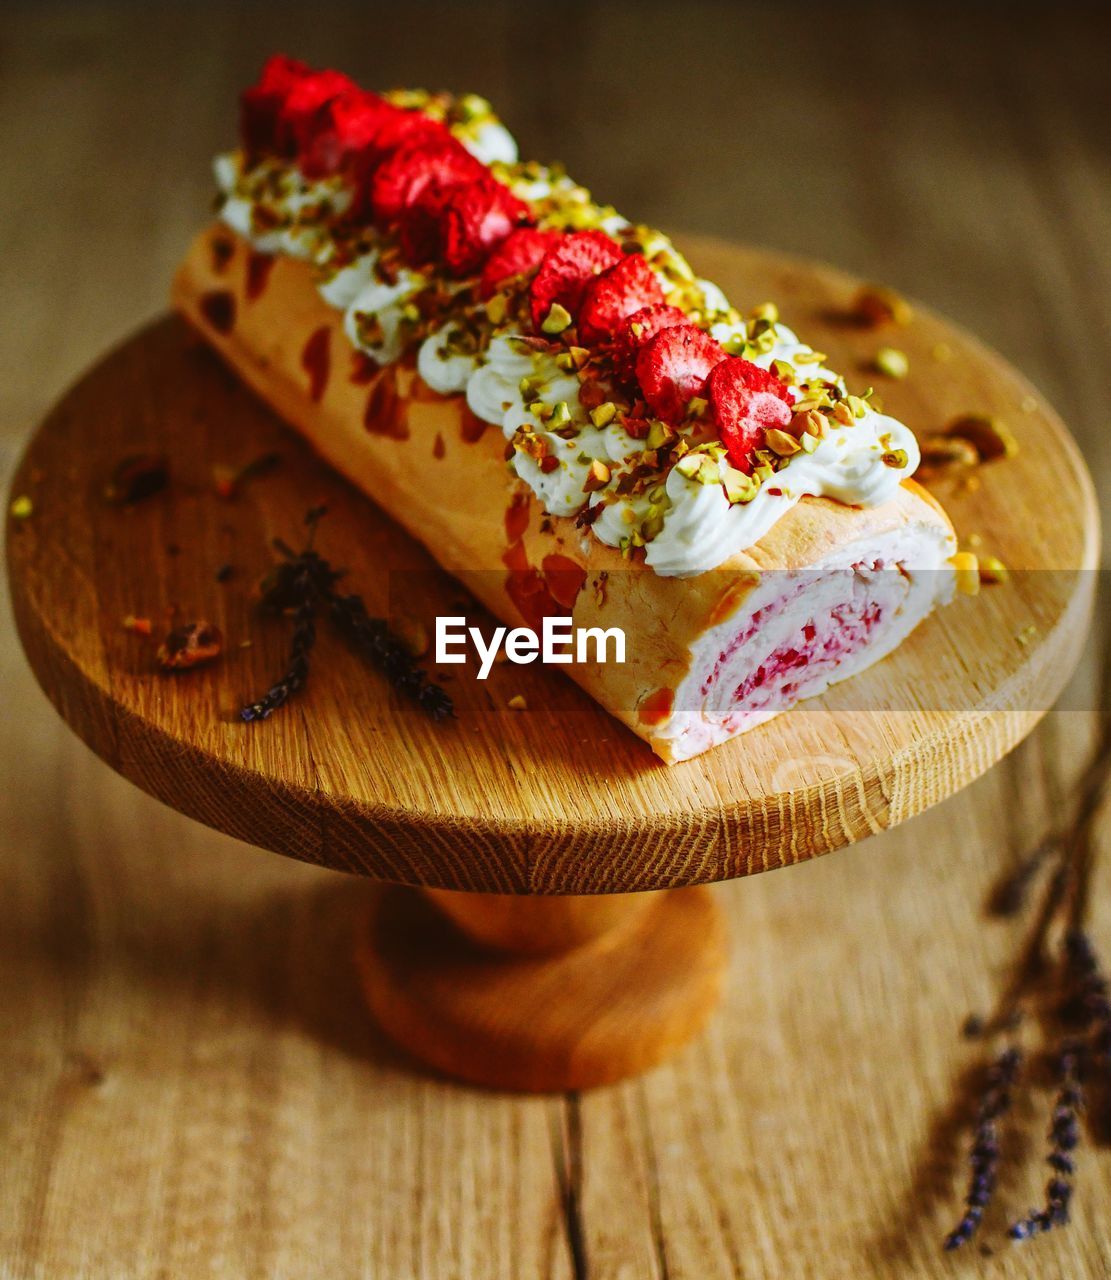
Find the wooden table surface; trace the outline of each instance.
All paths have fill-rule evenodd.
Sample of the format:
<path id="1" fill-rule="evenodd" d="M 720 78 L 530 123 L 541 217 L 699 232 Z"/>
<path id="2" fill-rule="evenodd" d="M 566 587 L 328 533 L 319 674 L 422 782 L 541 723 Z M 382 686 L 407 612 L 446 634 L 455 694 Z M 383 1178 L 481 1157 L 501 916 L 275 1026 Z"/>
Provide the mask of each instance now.
<path id="1" fill-rule="evenodd" d="M 943 1256 L 938 1242 L 959 1210 L 969 1103 L 964 1083 L 983 1051 L 959 1034 L 966 1013 L 989 1006 L 1022 928 L 986 919 L 988 889 L 1048 823 L 1091 735 L 1103 626 L 1065 700 L 1029 743 L 963 794 L 894 831 L 822 860 L 720 887 L 735 938 L 731 988 L 710 1033 L 670 1064 L 637 1081 L 588 1095 L 520 1100 L 447 1085 L 412 1071 L 369 1025 L 350 961 L 352 924 L 370 885 L 253 850 L 180 818 L 116 777 L 75 740 L 36 689 L 8 624 L 0 632 L 0 1154 L 0 1278 L 291 1277 L 427 1280 L 776 1277 L 1105 1277 L 1111 1274 L 1111 1150 L 1084 1144 L 1073 1228 L 1019 1248 L 1003 1240 L 1005 1221 L 1041 1198 L 1044 1093 L 1020 1113 L 1028 1160 L 1012 1162 L 980 1248 Z M 499 105 L 529 154 L 563 157 L 575 175 L 644 219 L 824 258 L 923 298 L 994 345 L 1042 388 L 1073 428 L 1103 488 L 1111 395 L 1111 89 L 1104 62 L 1111 22 L 1095 8 L 815 6 L 661 6 L 254 8 L 85 4 L 7 6 L 0 29 L 0 105 L 9 143 L 0 199 L 0 461 L 7 476 L 21 442 L 57 394 L 110 343 L 162 309 L 170 270 L 207 208 L 209 155 L 230 139 L 234 91 L 273 47 L 343 66 L 369 84 L 428 83 L 481 89 Z M 1097 879 L 1093 933 L 1111 951 L 1111 876 Z"/>

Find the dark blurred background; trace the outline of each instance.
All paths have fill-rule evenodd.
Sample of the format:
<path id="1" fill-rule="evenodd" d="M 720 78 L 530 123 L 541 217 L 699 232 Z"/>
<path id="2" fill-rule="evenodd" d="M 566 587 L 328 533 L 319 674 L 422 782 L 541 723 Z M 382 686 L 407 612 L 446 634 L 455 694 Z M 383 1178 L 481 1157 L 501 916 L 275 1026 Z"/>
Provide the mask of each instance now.
<path id="1" fill-rule="evenodd" d="M 1109 5 L 579 3 L 125 4 L 87 0 L 79 4 L 5 4 L 0 19 L 0 111 L 7 142 L 0 202 L 0 291 L 6 311 L 0 345 L 0 430 L 8 453 L 51 399 L 104 345 L 162 307 L 171 267 L 208 208 L 210 156 L 235 137 L 235 95 L 275 49 L 341 68 L 375 89 L 401 84 L 476 90 L 492 99 L 529 157 L 564 160 L 573 175 L 627 214 L 668 228 L 708 232 L 821 258 L 921 297 L 997 346 L 1040 385 L 1090 449 L 1097 473 L 1106 459 L 1102 425 L 1111 396 L 1111 9 Z"/>

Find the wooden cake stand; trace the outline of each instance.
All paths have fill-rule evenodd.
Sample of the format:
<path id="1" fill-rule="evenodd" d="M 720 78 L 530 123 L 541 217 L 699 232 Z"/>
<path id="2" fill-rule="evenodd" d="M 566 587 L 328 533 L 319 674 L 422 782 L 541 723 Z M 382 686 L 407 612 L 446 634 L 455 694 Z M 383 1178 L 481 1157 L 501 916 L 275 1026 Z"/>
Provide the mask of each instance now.
<path id="1" fill-rule="evenodd" d="M 16 475 L 11 496 L 31 498 L 32 514 L 9 522 L 8 545 L 15 618 L 40 684 L 75 731 L 120 773 L 185 814 L 263 848 L 386 882 L 357 943 L 369 1004 L 390 1036 L 441 1072 L 485 1085 L 534 1090 L 577 1088 L 614 1080 L 656 1063 L 699 1030 L 716 1002 L 724 966 L 723 924 L 705 882 L 759 872 L 821 854 L 903 821 L 970 782 L 1019 742 L 1063 688 L 1084 642 L 1096 560 L 1097 520 L 1091 482 L 1067 431 L 1030 385 L 991 352 L 938 318 L 918 312 L 909 327 L 868 332 L 845 319 L 857 283 L 830 270 L 750 250 L 702 242 L 688 247 L 693 261 L 737 300 L 777 299 L 784 317 L 860 384 L 876 383 L 886 408 L 926 434 L 966 412 L 1001 414 L 1021 444 L 1018 455 L 937 487 L 963 537 L 975 535 L 1011 568 L 1009 580 L 942 610 L 881 665 L 816 701 L 690 763 L 670 768 L 559 673 L 503 664 L 482 684 L 472 668 L 448 668 L 458 719 L 435 725 L 402 700 L 322 625 L 307 690 L 266 723 L 243 725 L 235 712 L 284 670 L 290 624 L 258 613 L 256 584 L 273 562 L 272 538 L 298 544 L 307 507 L 328 504 L 317 544 L 374 612 L 431 622 L 438 613 L 481 613 L 412 540 L 322 463 L 172 317 L 147 326 L 84 376 L 39 428 Z M 155 642 L 170 625 L 199 618 L 217 624 L 227 641 L 219 661 L 173 678 L 157 671 Z M 128 508 L 105 503 L 104 483 L 124 456 L 165 454 L 172 476 L 167 489 Z M 226 499 L 216 495 L 213 467 L 237 468 L 274 451 L 282 462 Z M 883 342 L 909 354 L 910 376 L 898 383 L 865 370 Z M 153 620 L 153 639 L 124 628 L 128 614 Z"/>

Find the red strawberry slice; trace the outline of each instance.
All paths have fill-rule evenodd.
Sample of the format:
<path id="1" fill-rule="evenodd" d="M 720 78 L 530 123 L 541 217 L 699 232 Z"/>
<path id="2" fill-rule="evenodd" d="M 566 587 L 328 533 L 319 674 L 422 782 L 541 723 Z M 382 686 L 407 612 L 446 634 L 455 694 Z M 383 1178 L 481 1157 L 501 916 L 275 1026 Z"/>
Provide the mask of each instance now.
<path id="1" fill-rule="evenodd" d="M 707 394 L 719 432 L 733 466 L 749 475 L 753 465 L 752 452 L 763 446 L 765 429 L 786 427 L 791 421 L 793 396 L 789 388 L 770 372 L 740 357 L 730 357 L 715 365 L 707 380 Z"/>
<path id="2" fill-rule="evenodd" d="M 680 422 L 685 417 L 688 403 L 703 390 L 710 371 L 725 358 L 725 351 L 711 336 L 689 322 L 664 328 L 642 347 L 636 358 L 636 373 L 644 399 L 658 416 L 672 423 Z"/>
<path id="3" fill-rule="evenodd" d="M 250 153 L 274 151 L 276 144 L 276 128 L 279 115 L 289 95 L 297 83 L 312 74 L 309 67 L 300 61 L 281 54 L 270 57 L 262 68 L 258 81 L 240 95 L 240 136 L 244 149 Z"/>
<path id="4" fill-rule="evenodd" d="M 441 219 L 442 259 L 451 275 L 461 277 L 478 273 L 489 256 L 514 230 L 532 220 L 529 206 L 517 198 L 501 183 L 487 176 L 480 180 L 457 189 L 447 203 Z"/>
<path id="5" fill-rule="evenodd" d="M 365 150 L 386 126 L 396 109 L 375 94 L 358 89 L 332 98 L 316 113 L 299 156 L 299 164 L 306 176 L 317 177 L 338 172 L 350 157 Z"/>
<path id="6" fill-rule="evenodd" d="M 580 340 L 587 345 L 600 343 L 612 338 L 624 318 L 648 306 L 663 304 L 664 294 L 657 277 L 641 254 L 633 252 L 589 282 L 584 292 L 578 315 L 578 329 Z"/>
<path id="7" fill-rule="evenodd" d="M 561 232 L 522 227 L 509 235 L 488 259 L 482 273 L 480 290 L 482 298 L 489 298 L 507 281 L 518 276 L 526 276 L 536 270 L 544 256 L 561 239 Z"/>
<path id="8" fill-rule="evenodd" d="M 612 238 L 597 229 L 565 234 L 544 257 L 530 287 L 530 308 L 534 325 L 539 331 L 553 304 L 560 303 L 573 317 L 577 314 L 586 287 L 592 278 L 618 262 L 622 256 L 620 248 Z"/>
<path id="9" fill-rule="evenodd" d="M 460 144 L 449 136 L 434 146 L 413 144 L 400 148 L 378 167 L 370 181 L 369 202 L 376 221 L 380 226 L 387 227 L 398 220 L 406 209 L 416 204 L 425 189 L 435 183 L 443 187 L 480 178 L 488 171 Z"/>
<path id="10" fill-rule="evenodd" d="M 276 148 L 281 155 L 295 155 L 310 142 L 314 120 L 321 109 L 331 100 L 342 94 L 355 91 L 357 87 L 347 76 L 335 71 L 313 72 L 297 80 L 286 97 L 278 115 L 275 137 Z"/>
<path id="11" fill-rule="evenodd" d="M 401 216 L 401 242 L 403 251 L 411 263 L 443 262 L 452 276 L 459 277 L 476 274 L 494 248 L 530 217 L 529 207 L 487 173 L 475 182 L 445 185 L 434 183 L 426 187 L 416 204 Z"/>
<path id="12" fill-rule="evenodd" d="M 417 111 L 403 110 L 387 103 L 390 109 L 382 118 L 380 126 L 362 150 L 360 158 L 367 178 L 382 163 L 401 148 L 434 147 L 454 141 L 453 137 L 445 125 Z"/>
<path id="13" fill-rule="evenodd" d="M 677 307 L 665 304 L 659 304 L 641 308 L 625 318 L 616 328 L 613 352 L 615 372 L 619 380 L 628 385 L 636 383 L 636 359 L 640 349 L 660 332 L 667 328 L 691 323 L 685 313 Z"/>

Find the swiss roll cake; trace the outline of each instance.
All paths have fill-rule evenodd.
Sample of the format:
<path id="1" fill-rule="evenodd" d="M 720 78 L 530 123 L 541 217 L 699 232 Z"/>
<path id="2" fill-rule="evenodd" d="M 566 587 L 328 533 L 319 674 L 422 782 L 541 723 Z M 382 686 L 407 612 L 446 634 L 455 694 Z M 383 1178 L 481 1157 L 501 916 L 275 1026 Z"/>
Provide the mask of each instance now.
<path id="1" fill-rule="evenodd" d="M 217 220 L 197 236 L 174 280 L 174 304 L 253 389 L 325 458 L 400 523 L 507 625 L 539 627 L 545 617 L 569 618 L 574 626 L 624 632 L 625 662 L 577 662 L 560 667 L 668 762 L 689 759 L 884 658 L 953 590 L 954 534 L 942 509 L 911 478 L 920 457 L 913 432 L 857 394 L 765 304 L 743 310 L 695 272 L 666 236 L 601 204 L 557 167 L 518 161 L 515 142 L 483 98 L 405 91 L 378 96 L 333 73 L 277 56 L 241 98 L 240 146 L 216 158 Z"/>

